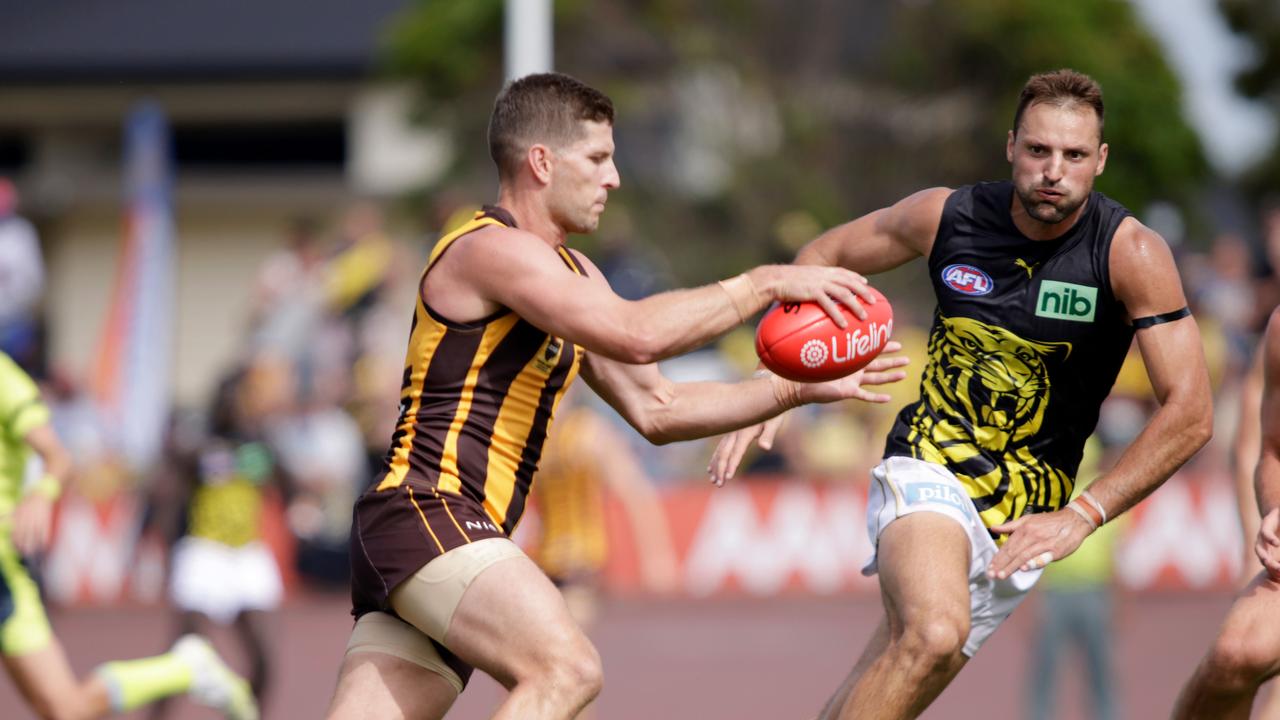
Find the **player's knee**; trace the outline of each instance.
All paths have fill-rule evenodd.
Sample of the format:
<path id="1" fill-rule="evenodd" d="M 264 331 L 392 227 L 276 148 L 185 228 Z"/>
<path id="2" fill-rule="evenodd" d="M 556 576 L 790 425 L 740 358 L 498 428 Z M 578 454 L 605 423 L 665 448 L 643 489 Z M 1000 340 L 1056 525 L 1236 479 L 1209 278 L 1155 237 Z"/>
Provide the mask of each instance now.
<path id="1" fill-rule="evenodd" d="M 1211 683 L 1224 689 L 1243 689 L 1257 685 L 1276 665 L 1277 659 L 1273 650 L 1254 633 L 1235 632 L 1228 629 L 1218 637 L 1207 660 L 1205 670 Z"/>
<path id="2" fill-rule="evenodd" d="M 597 651 L 590 643 L 586 643 L 583 647 L 579 648 L 561 664 L 561 668 L 570 687 L 575 689 L 575 694 L 585 698 L 584 703 L 589 702 L 599 694 L 603 685 L 603 669 L 601 660 Z"/>
<path id="3" fill-rule="evenodd" d="M 908 653 L 930 669 L 947 665 L 954 659 L 961 650 L 969 634 L 969 619 L 966 615 L 941 615 L 910 624 L 905 628 L 901 642 Z"/>
<path id="4" fill-rule="evenodd" d="M 568 705 L 579 707 L 584 706 L 598 695 L 603 685 L 603 669 L 599 654 L 589 642 L 566 643 L 561 647 L 554 650 L 552 656 L 544 666 L 539 678 L 548 690 L 563 697 Z"/>

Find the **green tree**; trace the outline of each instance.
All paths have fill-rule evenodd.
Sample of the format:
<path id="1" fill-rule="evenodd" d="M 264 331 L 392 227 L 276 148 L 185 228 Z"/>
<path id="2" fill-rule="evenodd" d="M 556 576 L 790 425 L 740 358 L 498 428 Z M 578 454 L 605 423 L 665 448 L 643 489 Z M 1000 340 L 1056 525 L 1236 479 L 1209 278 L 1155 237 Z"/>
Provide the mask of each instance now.
<path id="1" fill-rule="evenodd" d="M 626 234 L 661 248 L 682 283 L 703 281 L 766 259 L 785 259 L 811 234 L 923 187 L 1008 177 L 1003 148 L 1020 85 L 1034 72 L 1073 66 L 1102 82 L 1108 108 L 1106 135 L 1113 149 L 1099 188 L 1138 211 L 1157 198 L 1186 204 L 1209 173 L 1199 143 L 1181 115 L 1180 88 L 1153 40 L 1122 0 L 1078 0 L 1068 3 L 1028 3 L 1022 0 L 950 0 L 943 2 L 852 3 L 835 0 L 729 0 L 629 2 L 625 0 L 556 3 L 556 67 L 602 88 L 615 99 L 622 188 L 612 200 L 601 235 Z M 445 183 L 467 185 L 489 201 L 494 183 L 485 155 L 483 124 L 501 77 L 501 0 L 422 0 L 389 32 L 388 65 L 393 72 L 419 79 L 428 97 L 423 116 L 457 132 L 458 163 Z"/>
<path id="2" fill-rule="evenodd" d="M 1237 76 L 1235 84 L 1238 90 L 1247 97 L 1265 101 L 1275 112 L 1280 112 L 1280 5 L 1266 0 L 1219 0 L 1219 6 L 1232 29 L 1251 41 L 1255 50 L 1252 63 L 1242 69 Z M 1274 195 L 1280 187 L 1280 143 L 1276 143 L 1267 155 L 1261 157 L 1243 181 L 1250 194 L 1257 198 Z"/>

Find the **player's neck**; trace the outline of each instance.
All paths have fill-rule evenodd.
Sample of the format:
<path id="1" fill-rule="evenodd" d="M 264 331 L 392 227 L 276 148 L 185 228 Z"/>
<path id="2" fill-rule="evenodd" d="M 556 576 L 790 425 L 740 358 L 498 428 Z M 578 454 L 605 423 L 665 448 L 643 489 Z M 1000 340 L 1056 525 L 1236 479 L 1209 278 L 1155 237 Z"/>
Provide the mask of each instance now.
<path id="1" fill-rule="evenodd" d="M 538 196 L 527 193 L 510 193 L 505 191 L 500 193 L 497 204 L 511 213 L 520 229 L 533 233 L 553 247 L 564 244 L 566 237 L 565 231 L 552 219 L 548 209 Z"/>

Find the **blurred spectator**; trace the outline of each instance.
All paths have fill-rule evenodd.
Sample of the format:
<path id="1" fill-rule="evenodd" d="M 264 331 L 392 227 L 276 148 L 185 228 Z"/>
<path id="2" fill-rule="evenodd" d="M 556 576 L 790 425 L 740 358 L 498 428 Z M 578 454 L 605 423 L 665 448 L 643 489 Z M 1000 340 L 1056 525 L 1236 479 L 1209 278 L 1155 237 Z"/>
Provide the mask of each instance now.
<path id="1" fill-rule="evenodd" d="M 1249 248 L 1244 239 L 1234 233 L 1222 233 L 1214 238 L 1206 262 L 1189 263 L 1188 281 L 1197 309 L 1217 324 L 1228 353 L 1226 360 L 1231 371 L 1239 370 L 1246 364 L 1255 331 L 1255 289 L 1252 280 L 1252 265 Z"/>
<path id="2" fill-rule="evenodd" d="M 395 252 L 393 244 L 383 229 L 383 217 L 380 209 L 372 203 L 360 202 L 349 208 L 343 218 L 338 245 L 325 270 L 325 295 L 332 310 L 358 323 L 363 314 L 376 303 L 392 271 Z"/>
<path id="3" fill-rule="evenodd" d="M 325 254 L 318 237 L 318 229 L 311 218 L 300 218 L 292 224 L 284 246 L 267 257 L 260 267 L 256 281 L 252 323 L 255 347 L 286 355 L 298 362 L 304 362 L 309 350 L 312 335 L 321 321 L 324 313 L 323 281 Z"/>
<path id="4" fill-rule="evenodd" d="M 299 409 L 274 427 L 269 435 L 285 474 L 291 481 L 286 517 L 289 527 L 297 541 L 296 568 L 302 577 L 326 588 L 345 588 L 349 580 L 348 548 L 352 505 L 369 477 L 360 427 L 338 404 L 346 394 L 346 380 L 339 377 L 320 377 L 305 386 L 300 395 Z"/>
<path id="5" fill-rule="evenodd" d="M 12 181 L 0 177 L 0 350 L 8 354 L 23 368 L 37 377 L 43 376 L 38 310 L 44 286 L 45 274 L 43 257 L 37 233 L 30 222 L 17 214 L 18 194 Z"/>
<path id="6" fill-rule="evenodd" d="M 641 246 L 632 240 L 634 233 L 629 217 L 624 213 L 618 213 L 607 221 L 608 225 L 599 235 L 601 245 L 596 264 L 616 294 L 628 300 L 637 300 L 671 288 L 671 275 L 666 261 L 648 245 Z"/>

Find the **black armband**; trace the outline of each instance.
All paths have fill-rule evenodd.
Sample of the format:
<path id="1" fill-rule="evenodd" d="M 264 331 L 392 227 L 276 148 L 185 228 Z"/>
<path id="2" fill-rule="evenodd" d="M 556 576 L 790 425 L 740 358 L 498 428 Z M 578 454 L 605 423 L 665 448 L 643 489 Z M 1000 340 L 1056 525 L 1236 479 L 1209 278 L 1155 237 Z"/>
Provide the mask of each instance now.
<path id="1" fill-rule="evenodd" d="M 1191 316 L 1192 312 L 1185 306 L 1181 309 L 1161 314 L 1137 318 L 1132 321 L 1132 326 L 1137 330 L 1148 328 L 1156 325 L 1174 321 Z"/>

